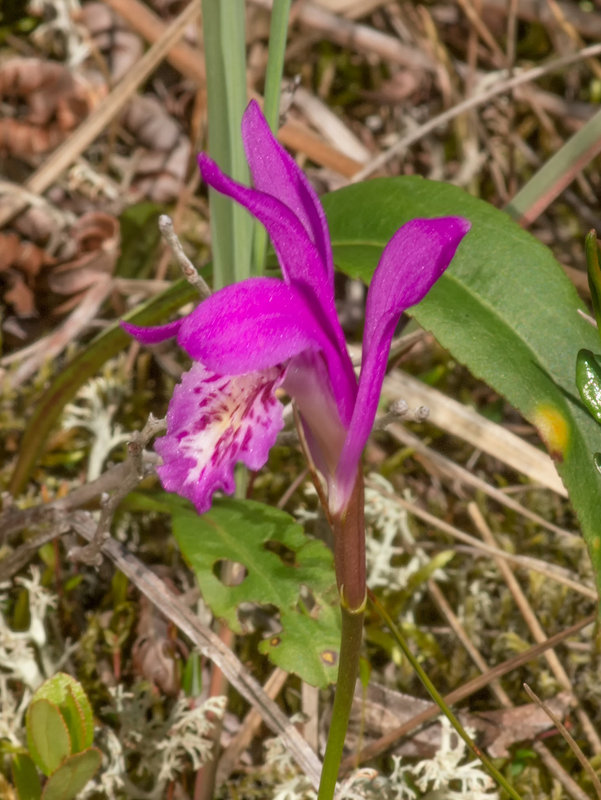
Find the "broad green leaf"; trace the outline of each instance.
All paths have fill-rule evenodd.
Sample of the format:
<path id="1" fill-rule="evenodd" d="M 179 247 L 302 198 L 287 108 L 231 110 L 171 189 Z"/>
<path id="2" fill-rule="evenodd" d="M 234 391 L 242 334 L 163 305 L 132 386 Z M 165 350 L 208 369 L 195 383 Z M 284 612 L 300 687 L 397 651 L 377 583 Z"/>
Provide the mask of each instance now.
<path id="1" fill-rule="evenodd" d="M 70 755 L 49 778 L 44 787 L 42 794 L 42 800 L 71 800 L 77 796 L 101 766 L 102 754 L 97 748 L 90 748 L 82 752 Z"/>
<path id="2" fill-rule="evenodd" d="M 225 620 L 235 632 L 243 631 L 237 611 L 243 602 L 277 607 L 282 630 L 264 641 L 261 648 L 276 664 L 289 671 L 297 673 L 306 681 L 318 686 L 325 686 L 336 679 L 340 631 L 338 607 L 332 608 L 334 576 L 332 554 L 324 544 L 305 535 L 300 525 L 284 512 L 256 502 L 230 499 L 217 500 L 210 511 L 200 517 L 190 504 L 174 495 L 165 495 L 165 501 L 171 510 L 174 534 L 185 557 L 194 571 L 204 598 L 216 616 Z M 227 585 L 219 577 L 221 564 L 227 560 L 244 566 L 245 576 L 238 585 Z M 299 592 L 303 586 L 310 590 L 314 603 L 313 608 L 306 609 Z"/>
<path id="3" fill-rule="evenodd" d="M 44 698 L 32 701 L 28 708 L 26 722 L 28 749 L 35 763 L 43 773 L 50 776 L 71 753 L 71 742 L 66 724 L 57 706 Z"/>
<path id="4" fill-rule="evenodd" d="M 597 333 L 576 312 L 583 305 L 550 250 L 517 225 L 506 214 L 452 186 L 413 177 L 380 179 L 345 188 L 324 197 L 337 268 L 368 283 L 385 244 L 399 226 L 412 217 L 459 214 L 471 219 L 472 227 L 459 249 L 451 267 L 412 313 L 458 360 L 505 397 L 535 425 L 554 459 L 576 509 L 594 566 L 598 589 L 601 585 L 601 516 L 599 512 L 601 477 L 594 464 L 593 453 L 601 450 L 601 429 L 580 404 L 574 379 L 576 355 L 581 348 L 598 349 Z"/>
<path id="5" fill-rule="evenodd" d="M 24 753 L 19 753 L 14 756 L 12 760 L 12 769 L 13 781 L 17 790 L 19 800 L 38 800 L 41 796 L 41 784 L 39 776 L 34 763 L 30 756 Z"/>
<path id="6" fill-rule="evenodd" d="M 83 688 L 80 683 L 71 676 L 65 673 L 59 672 L 42 684 L 33 696 L 33 701 L 44 698 L 57 706 L 67 726 L 72 742 L 72 752 L 78 752 L 90 746 L 93 740 L 93 711 Z"/>

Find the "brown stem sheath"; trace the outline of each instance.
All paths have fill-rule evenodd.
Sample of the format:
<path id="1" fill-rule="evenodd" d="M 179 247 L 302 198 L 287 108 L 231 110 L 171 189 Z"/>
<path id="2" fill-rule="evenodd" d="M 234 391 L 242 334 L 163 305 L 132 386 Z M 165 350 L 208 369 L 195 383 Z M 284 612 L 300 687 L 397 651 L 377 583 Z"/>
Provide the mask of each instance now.
<path id="1" fill-rule="evenodd" d="M 336 577 L 342 603 L 352 614 L 364 608 L 366 596 L 365 536 L 364 513 L 364 483 L 362 474 L 359 469 L 349 504 L 341 515 L 332 519 L 332 525 L 334 536 L 334 546 Z"/>

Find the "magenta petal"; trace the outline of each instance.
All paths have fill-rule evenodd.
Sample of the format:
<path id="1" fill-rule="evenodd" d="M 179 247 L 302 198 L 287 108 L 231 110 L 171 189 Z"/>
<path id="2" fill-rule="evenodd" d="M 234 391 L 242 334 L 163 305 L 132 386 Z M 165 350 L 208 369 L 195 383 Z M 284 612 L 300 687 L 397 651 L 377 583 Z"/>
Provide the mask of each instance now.
<path id="1" fill-rule="evenodd" d="M 127 333 L 145 345 L 151 345 L 159 343 L 176 336 L 184 320 L 180 318 L 164 325 L 147 327 L 137 326 L 123 321 L 119 324 Z"/>
<path id="2" fill-rule="evenodd" d="M 198 158 L 203 177 L 212 187 L 240 203 L 266 227 L 281 265 L 285 281 L 305 297 L 305 308 L 310 304 L 311 311 L 325 337 L 330 344 L 324 350 L 329 367 L 334 370 L 332 381 L 337 388 L 337 395 L 343 421 L 348 424 L 356 390 L 356 381 L 346 349 L 344 334 L 338 321 L 334 300 L 332 282 L 328 276 L 328 269 L 300 220 L 287 206 L 269 194 L 242 186 L 224 174 L 211 159 L 202 153 Z"/>
<path id="3" fill-rule="evenodd" d="M 273 278 L 252 278 L 240 283 L 224 287 L 199 305 L 183 322 L 178 337 L 178 344 L 193 358 L 219 374 L 230 375 L 257 371 L 288 362 L 291 358 L 307 350 L 322 351 L 327 364 L 332 383 L 336 388 L 341 417 L 349 422 L 356 391 L 355 379 L 346 353 L 333 344 L 322 324 L 306 301 L 305 295 L 294 286 Z"/>
<path id="4" fill-rule="evenodd" d="M 258 470 L 266 463 L 270 449 L 283 425 L 282 407 L 274 394 L 281 381 L 284 370 L 276 369 L 231 377 L 217 375 L 200 364 L 194 364 L 175 389 L 167 414 L 167 434 L 156 441 L 155 448 L 164 461 L 157 471 L 164 488 L 190 499 L 201 514 L 210 507 L 213 493 L 220 489 L 231 495 L 234 490 L 234 466 L 240 460 L 252 470 Z"/>
<path id="5" fill-rule="evenodd" d="M 357 398 L 347 438 L 341 454 L 332 511 L 336 513 L 343 509 L 351 493 L 361 453 L 373 426 L 386 368 L 390 345 L 400 315 L 408 308 L 421 300 L 450 263 L 461 241 L 470 228 L 470 222 L 458 216 L 434 219 L 415 219 L 405 224 L 393 237 L 385 248 L 371 283 L 367 299 L 362 364 Z"/>
<path id="6" fill-rule="evenodd" d="M 470 229 L 470 222 L 460 216 L 430 219 L 415 219 L 408 222 L 397 231 L 385 248 L 370 284 L 367 300 L 364 339 L 364 350 L 370 348 L 372 339 L 381 339 L 381 326 L 392 319 L 396 323 L 400 314 L 423 298 L 449 265 L 461 240 Z"/>
<path id="7" fill-rule="evenodd" d="M 316 193 L 303 172 L 288 153 L 277 141 L 270 129 L 257 102 L 252 100 L 245 111 L 242 122 L 242 136 L 248 163 L 251 171 L 254 185 L 257 189 L 276 198 L 289 208 L 300 221 L 318 250 L 326 269 L 329 282 L 333 283 L 334 270 L 328 228 L 325 214 Z"/>
<path id="8" fill-rule="evenodd" d="M 216 190 L 230 197 L 243 206 L 265 226 L 272 242 L 286 281 L 304 284 L 315 296 L 318 302 L 325 306 L 328 298 L 332 293 L 332 283 L 327 266 L 322 260 L 320 252 L 311 239 L 300 218 L 279 199 L 269 193 L 250 188 L 238 183 L 223 173 L 215 163 L 205 154 L 200 154 L 198 160 L 203 179 Z"/>
<path id="9" fill-rule="evenodd" d="M 263 369 L 286 362 L 294 355 L 307 349 L 327 347 L 327 341 L 312 313 L 297 290 L 274 278 L 251 278 L 236 284 L 227 286 L 212 295 L 198 306 L 183 322 L 178 337 L 178 343 L 194 359 L 202 362 L 210 369 L 221 374 L 239 374 Z"/>

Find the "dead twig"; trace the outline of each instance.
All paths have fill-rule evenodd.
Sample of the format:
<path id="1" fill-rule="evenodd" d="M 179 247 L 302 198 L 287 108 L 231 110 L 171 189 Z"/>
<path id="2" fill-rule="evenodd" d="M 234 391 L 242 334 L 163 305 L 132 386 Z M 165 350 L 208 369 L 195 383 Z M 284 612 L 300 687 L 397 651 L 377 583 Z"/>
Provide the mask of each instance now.
<path id="1" fill-rule="evenodd" d="M 185 253 L 182 244 L 175 232 L 172 219 L 167 215 L 163 214 L 159 218 L 158 224 L 162 237 L 170 249 L 178 264 L 185 278 L 191 285 L 195 287 L 202 299 L 208 298 L 211 294 L 211 290 Z"/>
<path id="2" fill-rule="evenodd" d="M 527 683 L 523 684 L 524 689 L 532 701 L 538 705 L 547 715 L 560 732 L 579 762 L 590 778 L 596 792 L 598 798 L 601 798 L 601 782 L 596 772 L 580 748 L 563 723 L 552 710 L 547 703 L 543 702 L 532 690 Z"/>
<path id="3" fill-rule="evenodd" d="M 542 66 L 521 72 L 512 77 L 501 80 L 492 87 L 464 100 L 421 125 L 407 135 L 401 138 L 387 150 L 377 156 L 352 176 L 350 183 L 358 183 L 381 169 L 392 159 L 400 155 L 410 146 L 441 126 L 446 124 L 458 116 L 472 109 L 485 104 L 494 98 L 511 90 L 521 85 L 535 80 L 551 72 L 557 71 L 572 64 L 601 55 L 601 44 L 595 44 L 583 49 L 579 52 L 555 59 Z"/>
<path id="4" fill-rule="evenodd" d="M 98 567 L 102 561 L 101 550 L 106 540 L 110 538 L 110 528 L 113 517 L 120 503 L 127 494 L 134 489 L 145 476 L 143 456 L 144 446 L 157 434 L 165 429 L 165 420 L 158 420 L 151 415 L 144 428 L 141 432 L 135 432 L 127 446 L 128 456 L 125 463 L 128 468 L 120 485 L 110 494 L 103 493 L 101 501 L 101 511 L 94 538 L 91 543 L 83 547 L 76 547 L 71 549 L 68 554 L 69 559 Z"/>
<path id="5" fill-rule="evenodd" d="M 200 10 L 200 0 L 192 0 L 189 4 L 169 26 L 165 28 L 161 37 L 107 97 L 102 100 L 94 111 L 43 163 L 25 182 L 26 191 L 36 194 L 41 194 L 49 188 L 66 168 L 72 164 L 117 115 L 136 91 L 168 53 L 172 46 L 180 40 L 189 24 L 194 21 Z M 24 207 L 24 194 L 11 203 L 0 208 L 0 228 Z"/>

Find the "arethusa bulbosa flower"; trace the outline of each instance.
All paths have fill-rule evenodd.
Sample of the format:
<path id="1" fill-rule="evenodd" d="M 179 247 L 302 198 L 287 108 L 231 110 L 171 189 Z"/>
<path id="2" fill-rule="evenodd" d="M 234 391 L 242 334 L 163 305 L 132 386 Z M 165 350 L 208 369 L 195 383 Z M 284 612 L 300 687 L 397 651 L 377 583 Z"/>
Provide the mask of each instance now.
<path id="1" fill-rule="evenodd" d="M 198 156 L 202 177 L 207 184 L 245 207 L 267 229 L 281 268 L 282 278 L 256 277 L 220 289 L 197 306 L 189 315 L 159 327 L 139 327 L 122 322 L 124 329 L 147 346 L 174 337 L 194 362 L 176 388 L 167 410 L 167 433 L 154 444 L 164 463 L 157 469 L 164 488 L 189 498 L 201 513 L 209 509 L 214 491 L 234 492 L 234 465 L 240 461 L 255 471 L 263 466 L 283 424 L 283 408 L 275 393 L 281 387 L 296 403 L 311 456 L 326 481 L 330 516 L 341 519 L 351 499 L 361 455 L 374 422 L 392 338 L 401 313 L 421 300 L 450 263 L 471 223 L 459 216 L 407 221 L 387 243 L 370 285 L 366 304 L 362 367 L 357 381 L 336 312 L 334 298 L 334 266 L 325 212 L 302 170 L 274 138 L 257 104 L 253 100 L 243 115 L 242 136 L 254 186 L 250 188 L 231 180 L 205 153 Z"/>

